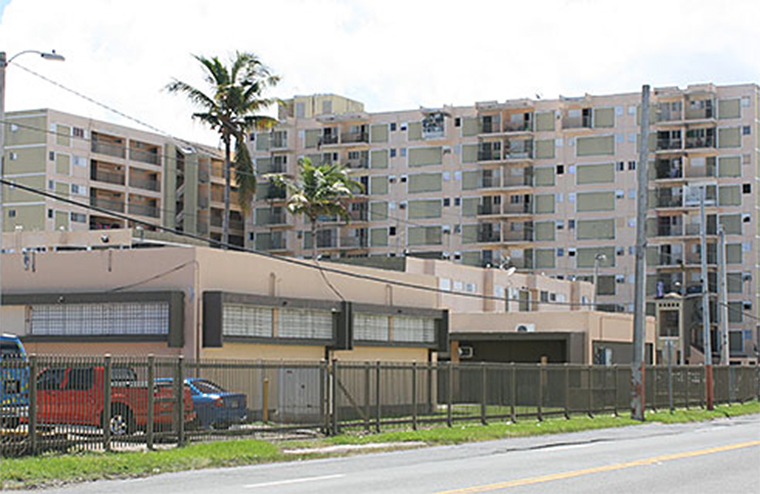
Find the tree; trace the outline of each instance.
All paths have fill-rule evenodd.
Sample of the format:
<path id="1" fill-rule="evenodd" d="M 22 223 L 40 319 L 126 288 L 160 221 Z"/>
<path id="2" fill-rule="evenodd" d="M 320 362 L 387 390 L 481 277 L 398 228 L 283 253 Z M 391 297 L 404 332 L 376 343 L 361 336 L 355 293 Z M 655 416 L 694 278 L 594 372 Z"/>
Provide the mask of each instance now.
<path id="1" fill-rule="evenodd" d="M 256 186 L 256 180 L 250 155 L 246 145 L 246 136 L 252 129 L 261 130 L 269 128 L 278 123 L 276 119 L 259 114 L 260 112 L 277 103 L 276 99 L 262 97 L 265 90 L 274 86 L 279 82 L 279 77 L 273 74 L 252 52 L 236 52 L 227 67 L 216 57 L 208 58 L 194 54 L 194 57 L 204 69 L 206 82 L 210 91 L 207 93 L 187 83 L 176 79 L 165 87 L 170 93 L 182 93 L 200 110 L 192 115 L 193 119 L 203 122 L 218 133 L 225 147 L 225 161 L 224 174 L 225 182 L 222 244 L 226 249 L 229 239 L 231 169 L 234 164 L 235 180 L 238 187 L 238 201 L 244 212 L 248 211 Z M 234 144 L 234 162 L 231 154 Z"/>
<path id="2" fill-rule="evenodd" d="M 285 188 L 288 192 L 287 208 L 293 215 L 305 215 L 310 222 L 312 243 L 312 260 L 317 258 L 317 236 L 318 220 L 320 216 L 338 216 L 348 222 L 350 219 L 346 205 L 347 200 L 354 197 L 354 193 L 363 190 L 362 185 L 350 177 L 345 168 L 338 164 L 328 164 L 316 165 L 312 164 L 309 158 L 302 158 L 299 162 L 299 172 L 295 179 L 290 178 L 283 174 L 277 174 L 267 175 L 271 183 L 276 186 Z"/>

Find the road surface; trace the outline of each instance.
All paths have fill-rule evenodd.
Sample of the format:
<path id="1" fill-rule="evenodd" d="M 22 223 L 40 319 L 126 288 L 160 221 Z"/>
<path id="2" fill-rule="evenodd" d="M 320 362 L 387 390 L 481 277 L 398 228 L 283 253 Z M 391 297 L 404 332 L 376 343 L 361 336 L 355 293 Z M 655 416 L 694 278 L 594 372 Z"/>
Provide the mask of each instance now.
<path id="1" fill-rule="evenodd" d="M 403 493 L 464 494 L 485 492 L 614 494 L 635 493 L 760 493 L 760 415 L 756 415 L 696 424 L 669 425 L 659 424 L 540 437 L 513 439 L 384 453 L 365 454 L 350 457 L 167 474 L 144 479 L 88 483 L 48 492 L 71 493 L 219 493 L 278 494 L 327 492 L 331 494 L 376 493 Z"/>

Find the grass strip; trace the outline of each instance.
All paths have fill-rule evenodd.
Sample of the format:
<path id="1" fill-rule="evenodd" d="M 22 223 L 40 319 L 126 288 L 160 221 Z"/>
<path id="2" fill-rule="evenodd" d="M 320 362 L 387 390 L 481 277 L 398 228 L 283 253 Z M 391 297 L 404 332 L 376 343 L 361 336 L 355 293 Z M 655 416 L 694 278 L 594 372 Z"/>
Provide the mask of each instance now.
<path id="1" fill-rule="evenodd" d="M 147 476 L 162 473 L 206 468 L 238 466 L 269 462 L 328 456 L 322 453 L 299 455 L 284 455 L 280 445 L 260 440 L 242 439 L 238 440 L 191 444 L 185 447 L 145 452 L 86 452 L 74 454 L 51 453 L 35 457 L 2 459 L 0 471 L 0 489 L 30 488 L 96 480 Z M 486 425 L 475 424 L 457 425 L 451 428 L 442 426 L 414 431 L 408 430 L 391 431 L 373 434 L 347 434 L 298 444 L 298 448 L 343 444 L 359 444 L 419 441 L 432 445 L 449 444 L 582 431 L 596 429 L 636 425 L 641 423 L 625 416 L 615 417 L 608 414 L 594 417 L 574 416 L 569 419 L 552 418 L 539 422 L 535 420 L 522 420 L 515 423 L 496 422 Z M 698 409 L 678 409 L 672 414 L 665 410 L 647 413 L 646 417 L 648 422 L 683 423 L 760 413 L 760 403 L 754 401 L 739 405 L 718 405 L 714 411 Z"/>

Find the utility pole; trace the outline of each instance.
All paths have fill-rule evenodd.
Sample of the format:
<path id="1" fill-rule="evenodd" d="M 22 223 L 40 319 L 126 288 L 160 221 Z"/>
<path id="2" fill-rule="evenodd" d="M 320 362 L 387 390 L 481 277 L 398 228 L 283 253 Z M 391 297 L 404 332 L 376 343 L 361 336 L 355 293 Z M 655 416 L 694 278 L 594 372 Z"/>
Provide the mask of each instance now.
<path id="1" fill-rule="evenodd" d="M 601 262 L 606 260 L 607 256 L 602 253 L 597 253 L 594 258 L 594 268 L 593 279 L 594 291 L 592 301 L 592 310 L 597 310 L 597 300 L 598 284 L 599 266 Z"/>
<path id="2" fill-rule="evenodd" d="M 712 357 L 710 319 L 709 294 L 709 284 L 707 266 L 707 244 L 706 240 L 707 230 L 705 210 L 706 193 L 707 189 L 704 185 L 701 188 L 700 205 L 700 226 L 701 240 L 700 249 L 702 286 L 703 338 L 704 364 L 705 368 L 706 404 L 708 410 L 713 410 L 713 380 Z"/>
<path id="3" fill-rule="evenodd" d="M 648 175 L 647 171 L 649 150 L 649 119 L 650 85 L 643 85 L 642 90 L 639 154 L 638 164 L 636 168 L 637 176 L 637 206 L 636 229 L 635 270 L 633 352 L 631 382 L 631 419 L 644 421 L 645 397 L 645 323 L 646 319 L 645 306 L 645 281 L 646 219 L 648 204 Z"/>
<path id="4" fill-rule="evenodd" d="M 729 365 L 729 342 L 727 286 L 726 256 L 725 232 L 722 225 L 718 227 L 718 286 L 719 296 L 718 317 L 720 324 L 720 365 Z"/>

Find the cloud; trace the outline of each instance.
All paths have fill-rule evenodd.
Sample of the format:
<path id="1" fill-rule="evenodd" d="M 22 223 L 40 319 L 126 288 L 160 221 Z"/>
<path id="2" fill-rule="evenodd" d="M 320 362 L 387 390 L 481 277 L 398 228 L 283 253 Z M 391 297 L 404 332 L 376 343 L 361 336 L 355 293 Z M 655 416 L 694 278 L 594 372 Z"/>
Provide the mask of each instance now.
<path id="1" fill-rule="evenodd" d="M 68 57 L 64 64 L 47 63 L 29 56 L 17 62 L 180 137 L 216 145 L 216 136 L 188 118 L 193 108 L 181 98 L 161 90 L 174 77 L 202 85 L 201 70 L 189 54 L 224 55 L 240 50 L 254 51 L 284 79 L 274 93 L 281 97 L 319 92 L 339 93 L 363 101 L 371 112 L 450 104 L 469 105 L 476 101 L 525 97 L 541 92 L 546 99 L 562 95 L 637 91 L 641 84 L 684 85 L 695 82 L 757 82 L 760 78 L 760 56 L 753 48 L 760 42 L 755 24 L 760 12 L 760 2 L 735 1 L 717 9 L 715 2 L 681 1 L 560 1 L 536 0 L 531 2 L 449 1 L 310 1 L 248 2 L 187 0 L 162 2 L 101 0 L 95 1 L 15 0 L 6 6 L 0 24 L 0 43 L 10 54 L 27 48 L 56 49 Z M 14 109 L 49 107 L 106 120 L 134 125 L 100 108 L 68 94 L 11 66 L 8 71 L 7 108 Z"/>

